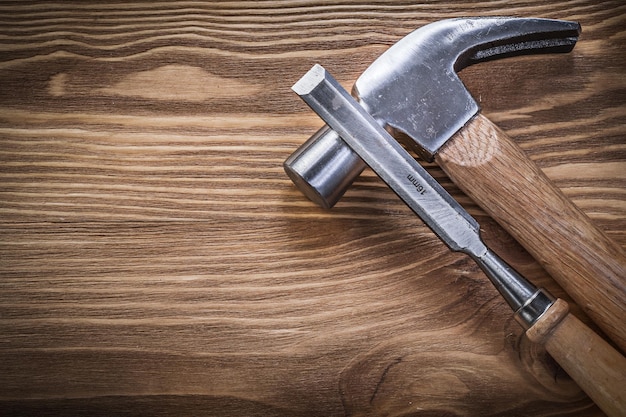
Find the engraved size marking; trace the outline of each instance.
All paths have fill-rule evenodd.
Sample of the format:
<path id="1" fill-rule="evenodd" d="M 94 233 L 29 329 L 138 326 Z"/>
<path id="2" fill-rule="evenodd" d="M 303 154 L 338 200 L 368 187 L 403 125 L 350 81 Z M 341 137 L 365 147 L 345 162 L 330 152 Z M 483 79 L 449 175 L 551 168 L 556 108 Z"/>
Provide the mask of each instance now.
<path id="1" fill-rule="evenodd" d="M 409 175 L 408 173 L 407 178 L 413 185 L 416 189 L 420 195 L 424 195 L 426 191 L 425 187 L 414 177 L 410 174 Z"/>

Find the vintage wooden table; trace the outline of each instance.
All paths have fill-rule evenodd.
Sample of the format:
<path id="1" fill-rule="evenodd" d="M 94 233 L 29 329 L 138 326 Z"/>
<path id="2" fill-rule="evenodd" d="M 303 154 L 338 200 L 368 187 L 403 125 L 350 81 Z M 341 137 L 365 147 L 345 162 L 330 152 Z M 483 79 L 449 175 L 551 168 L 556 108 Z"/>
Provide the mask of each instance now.
<path id="1" fill-rule="evenodd" d="M 409 31 L 433 21 L 456 16 L 508 15 L 579 20 L 584 30 L 579 43 L 570 54 L 521 57 L 481 64 L 465 69 L 460 76 L 485 110 L 606 233 L 626 248 L 626 57 L 626 7 L 621 1 L 580 1 L 460 2 L 354 1 L 73 3 L 3 2 L 0 12 L 0 415 L 319 416 L 365 415 L 458 416 L 592 416 L 603 415 L 543 350 L 526 339 L 504 302 L 469 258 L 450 251 L 368 170 L 334 209 L 322 210 L 303 198 L 283 173 L 281 162 L 322 123 L 289 89 L 314 63 L 322 63 L 348 88 L 370 62 Z M 524 250 L 455 187 L 435 165 L 427 167 L 480 222 L 489 245 L 535 283 L 568 298 Z"/>

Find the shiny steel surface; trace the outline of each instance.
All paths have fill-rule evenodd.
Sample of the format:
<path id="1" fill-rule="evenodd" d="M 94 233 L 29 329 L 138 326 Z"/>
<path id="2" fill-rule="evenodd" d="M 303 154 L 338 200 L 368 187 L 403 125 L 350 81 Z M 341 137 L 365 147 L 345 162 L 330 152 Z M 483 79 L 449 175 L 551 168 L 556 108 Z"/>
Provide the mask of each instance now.
<path id="1" fill-rule="evenodd" d="M 363 107 L 385 128 L 408 135 L 408 146 L 429 161 L 441 146 L 479 111 L 478 106 L 455 73 L 468 65 L 487 60 L 528 53 L 567 52 L 573 48 L 580 32 L 579 23 L 559 20 L 499 17 L 487 18 L 462 18 L 445 20 L 427 25 L 414 31 L 402 39 L 379 57 L 356 81 L 352 92 Z M 320 133 L 313 141 L 333 142 L 332 146 L 317 146 L 310 142 L 297 152 L 298 158 L 286 160 L 284 167 L 296 184 L 305 194 L 317 196 L 316 202 L 325 207 L 332 207 L 363 169 L 363 163 L 330 129 Z M 326 173 L 323 180 L 315 174 L 322 171 Z M 336 164 L 340 159 L 346 166 Z M 314 178 L 316 182 L 309 182 L 309 178 Z M 341 154 L 341 159 L 334 155 Z"/>
<path id="2" fill-rule="evenodd" d="M 579 30 L 578 23 L 560 20 L 494 17 L 490 18 L 465 18 L 444 20 L 427 25 L 407 35 L 374 61 L 355 83 L 353 93 L 360 101 L 362 106 L 379 122 L 395 131 L 405 133 L 415 141 L 415 148 L 423 158 L 430 160 L 443 144 L 469 121 L 480 110 L 478 105 L 459 78 L 456 72 L 470 65 L 485 60 L 527 53 L 570 51 L 576 43 Z"/>
<path id="3" fill-rule="evenodd" d="M 366 166 L 362 159 L 349 148 L 336 132 L 325 124 L 321 129 L 312 136 L 287 159 L 283 165 L 286 173 L 301 191 L 311 200 L 322 207 L 327 208 L 333 207 L 352 183 L 360 174 Z"/>
<path id="4" fill-rule="evenodd" d="M 416 160 L 351 97 L 323 67 L 316 65 L 299 81 L 293 86 L 293 90 L 366 162 L 396 193 L 452 250 L 466 253 L 474 259 L 514 310 L 522 312 L 516 316 L 523 319 L 526 326 L 531 325 L 545 310 L 535 311 L 538 304 L 532 302 L 540 291 L 516 272 L 487 247 L 481 239 L 479 225 Z M 524 309 L 528 304 L 534 307 Z"/>

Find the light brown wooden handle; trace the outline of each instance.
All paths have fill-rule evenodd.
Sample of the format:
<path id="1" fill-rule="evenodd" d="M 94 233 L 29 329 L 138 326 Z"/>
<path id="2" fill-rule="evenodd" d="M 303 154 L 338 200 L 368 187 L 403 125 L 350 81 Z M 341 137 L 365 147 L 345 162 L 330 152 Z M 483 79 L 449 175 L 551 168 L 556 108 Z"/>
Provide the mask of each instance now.
<path id="1" fill-rule="evenodd" d="M 559 298 L 550 308 L 526 333 L 530 340 L 545 345 L 546 350 L 567 373 L 608 416 L 626 416 L 626 358 L 569 312 L 568 304 Z"/>
<path id="2" fill-rule="evenodd" d="M 436 156 L 437 162 L 454 182 L 524 246 L 602 330 L 626 353 L 626 259 L 623 250 L 594 225 L 587 215 L 571 202 L 503 131 L 498 128 L 484 116 L 479 115 L 447 142 Z"/>

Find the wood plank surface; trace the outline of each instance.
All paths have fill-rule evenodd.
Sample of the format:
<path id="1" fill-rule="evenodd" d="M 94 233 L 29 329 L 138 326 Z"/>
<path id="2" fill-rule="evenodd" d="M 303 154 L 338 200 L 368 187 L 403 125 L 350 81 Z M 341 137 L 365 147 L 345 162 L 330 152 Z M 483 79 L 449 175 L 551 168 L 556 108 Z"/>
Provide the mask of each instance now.
<path id="1" fill-rule="evenodd" d="M 415 28 L 440 19 L 462 16 L 507 15 L 578 20 L 584 33 L 570 54 L 520 57 L 480 64 L 463 70 L 461 77 L 489 117 L 508 133 L 565 193 L 619 244 L 626 248 L 626 56 L 626 6 L 620 1 L 405 2 L 295 1 L 277 2 L 0 2 L 0 416 L 66 415 L 357 416 L 600 416 L 600 411 L 542 349 L 525 338 L 508 307 L 469 258 L 451 252 L 368 170 L 332 211 L 316 208 L 291 185 L 280 164 L 322 123 L 289 89 L 314 63 L 321 63 L 349 89 L 360 73 L 388 47 Z M 569 298 L 526 252 L 450 182 L 437 166 L 427 168 L 483 225 L 485 241 L 527 277 L 560 297 Z"/>

